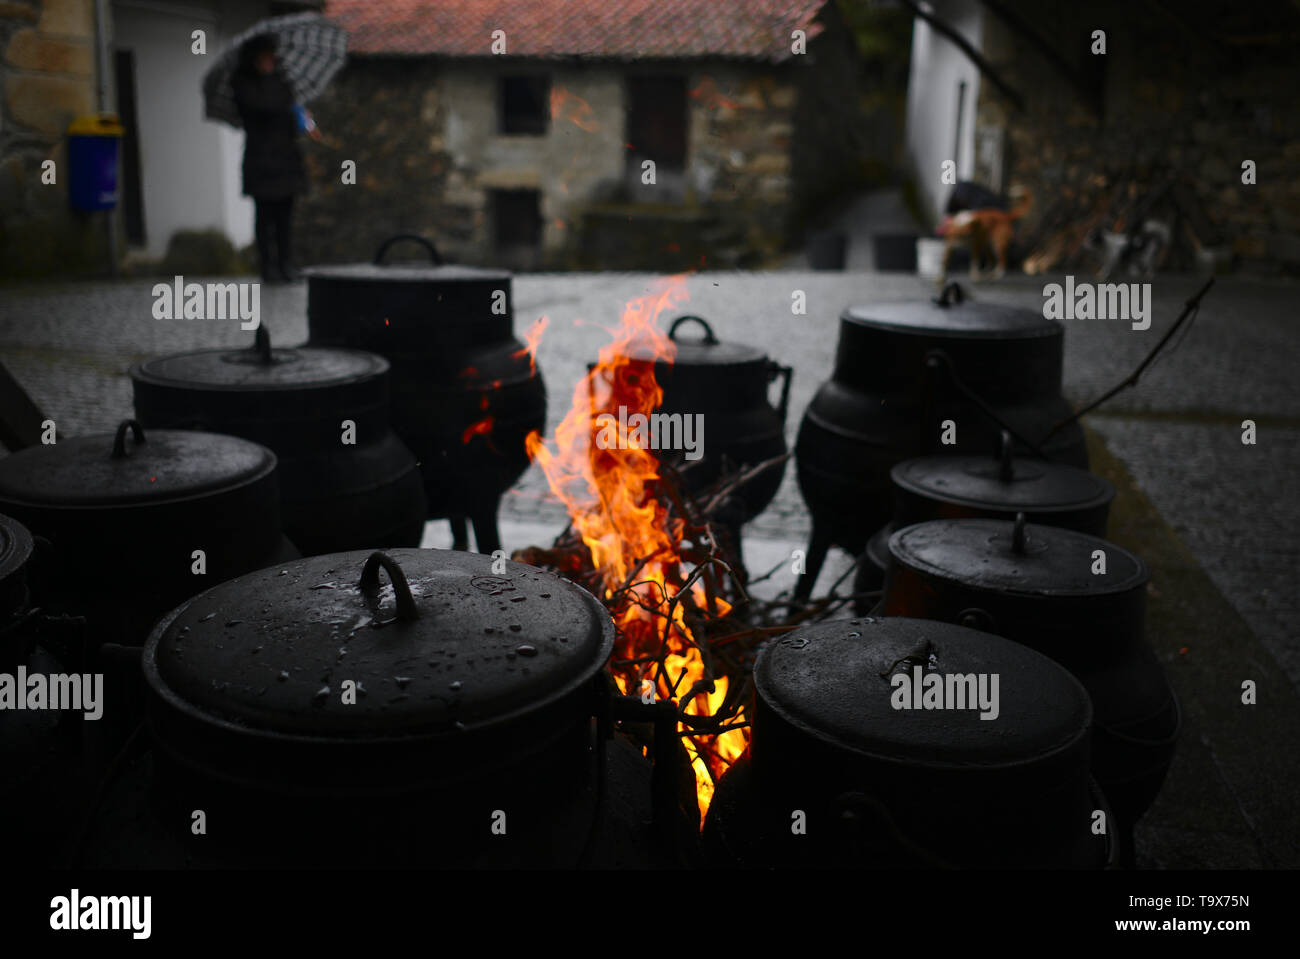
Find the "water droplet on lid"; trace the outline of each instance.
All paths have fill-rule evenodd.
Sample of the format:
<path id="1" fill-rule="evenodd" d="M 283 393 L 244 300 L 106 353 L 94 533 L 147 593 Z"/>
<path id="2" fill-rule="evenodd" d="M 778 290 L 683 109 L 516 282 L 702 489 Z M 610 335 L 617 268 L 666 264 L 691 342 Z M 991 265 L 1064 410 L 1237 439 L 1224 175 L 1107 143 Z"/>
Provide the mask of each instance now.
<path id="1" fill-rule="evenodd" d="M 464 723 L 460 721 L 453 722 L 453 728 L 458 732 L 464 732 L 466 728 Z"/>
<path id="2" fill-rule="evenodd" d="M 330 688 L 327 684 L 315 692 L 313 699 L 313 703 L 316 705 L 323 705 L 328 698 L 330 693 Z"/>
<path id="3" fill-rule="evenodd" d="M 547 593 L 540 593 L 540 598 L 548 599 L 551 598 L 551 594 Z"/>
<path id="4" fill-rule="evenodd" d="M 216 614 L 217 613 L 213 612 L 201 617 L 200 622 L 204 622 L 209 621 L 215 618 Z"/>
<path id="5" fill-rule="evenodd" d="M 491 634 L 496 632 L 495 628 L 489 626 L 484 628 L 485 634 Z"/>
<path id="6" fill-rule="evenodd" d="M 399 688 L 404 688 L 411 682 L 410 677 L 402 676 L 397 676 L 393 678 Z"/>
<path id="7" fill-rule="evenodd" d="M 523 596 L 513 597 L 509 600 L 512 602 L 521 602 L 525 601 L 527 597 Z"/>
<path id="8" fill-rule="evenodd" d="M 534 646 L 527 644 L 522 644 L 516 648 L 516 652 L 521 656 L 532 657 L 536 656 L 538 651 Z"/>
<path id="9" fill-rule="evenodd" d="M 850 638 L 860 638 L 862 634 L 857 631 L 853 631 L 848 634 Z"/>
<path id="10" fill-rule="evenodd" d="M 225 627 L 228 628 L 236 626 L 242 624 L 243 621 L 238 619 L 233 619 L 225 622 Z"/>
<path id="11" fill-rule="evenodd" d="M 518 632 L 522 630 L 522 626 L 518 624 L 513 624 L 508 627 L 513 632 Z"/>
<path id="12" fill-rule="evenodd" d="M 455 681 L 449 684 L 449 689 L 453 691 L 460 691 L 462 687 L 462 683 L 459 681 Z"/>

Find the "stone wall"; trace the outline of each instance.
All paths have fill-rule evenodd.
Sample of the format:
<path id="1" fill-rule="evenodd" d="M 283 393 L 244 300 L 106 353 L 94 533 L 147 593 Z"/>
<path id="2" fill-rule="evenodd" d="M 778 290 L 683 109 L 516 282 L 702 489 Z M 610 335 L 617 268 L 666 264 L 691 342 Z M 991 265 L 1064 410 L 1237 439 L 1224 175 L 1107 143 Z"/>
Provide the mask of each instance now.
<path id="1" fill-rule="evenodd" d="M 301 265 L 369 261 L 383 240 L 399 232 L 431 236 L 440 247 L 453 248 L 473 235 L 475 224 L 461 213 L 447 216 L 444 198 L 450 162 L 439 140 L 437 72 L 431 61 L 369 59 L 365 61 L 354 60 L 337 75 L 327 93 L 311 105 L 313 115 L 324 136 L 319 144 L 303 138 L 310 182 L 309 193 L 298 201 L 295 217 L 295 254 Z M 343 183 L 344 162 L 355 163 L 355 184 Z"/>
<path id="2" fill-rule="evenodd" d="M 107 238 L 103 214 L 86 215 L 69 210 L 65 131 L 73 117 L 95 110 L 94 49 L 95 26 L 93 0 L 0 0 L 0 253 L 0 278 L 102 271 L 106 266 Z M 41 165 L 46 160 L 56 161 L 57 181 L 53 184 L 41 184 Z"/>
<path id="3" fill-rule="evenodd" d="M 1045 37 L 1082 81 L 1083 94 L 1024 39 L 991 14 L 985 14 L 984 53 L 1027 103 L 1024 112 L 1015 112 L 989 82 L 981 83 L 977 119 L 981 131 L 1006 129 L 1008 179 L 1031 187 L 1036 203 L 1025 225 L 1028 235 L 1056 192 L 1081 186 L 1089 175 L 1160 177 L 1166 168 L 1187 182 L 1201 209 L 1232 249 L 1238 270 L 1256 273 L 1300 273 L 1300 180 L 1294 175 L 1300 158 L 1300 98 L 1296 94 L 1297 69 L 1290 44 L 1269 42 L 1267 25 L 1250 26 L 1248 9 L 1239 30 L 1221 19 L 1219 7 L 1194 1 L 1178 5 L 1177 17 L 1156 5 L 1108 2 L 1084 5 L 1043 5 L 1031 0 L 1015 0 L 1008 5 Z M 1106 30 L 1107 54 L 1103 59 L 1090 53 L 1091 32 Z M 1242 184 L 1242 161 L 1256 161 L 1257 184 Z M 1254 41 L 1250 45 L 1229 41 L 1235 33 Z"/>
<path id="4" fill-rule="evenodd" d="M 794 213 L 857 161 L 847 120 L 836 122 L 856 100 L 835 67 L 844 52 L 841 46 L 825 46 L 822 82 L 809 82 L 812 62 L 778 67 L 730 62 L 577 64 L 525 61 L 353 58 L 313 109 L 326 140 L 309 146 L 313 193 L 301 202 L 298 231 L 302 263 L 363 260 L 385 235 L 410 231 L 432 236 L 448 256 L 465 263 L 493 263 L 489 200 L 491 190 L 534 189 L 540 193 L 541 268 L 603 266 L 592 254 L 608 248 L 609 227 L 625 216 L 628 249 L 646 269 L 700 265 L 697 257 L 685 264 L 685 249 L 721 250 L 721 265 L 759 262 L 791 244 Z M 687 161 L 684 181 L 657 203 L 653 189 L 630 193 L 627 187 L 627 75 L 632 72 L 682 75 L 688 91 Z M 547 132 L 540 136 L 502 135 L 497 128 L 497 83 L 502 73 L 548 73 L 557 101 Z M 709 225 L 707 236 L 660 243 L 674 222 Z M 340 163 L 347 158 L 357 162 L 356 185 L 340 183 Z M 600 243 L 583 233 L 598 219 Z M 657 208 L 664 222 L 647 228 Z"/>

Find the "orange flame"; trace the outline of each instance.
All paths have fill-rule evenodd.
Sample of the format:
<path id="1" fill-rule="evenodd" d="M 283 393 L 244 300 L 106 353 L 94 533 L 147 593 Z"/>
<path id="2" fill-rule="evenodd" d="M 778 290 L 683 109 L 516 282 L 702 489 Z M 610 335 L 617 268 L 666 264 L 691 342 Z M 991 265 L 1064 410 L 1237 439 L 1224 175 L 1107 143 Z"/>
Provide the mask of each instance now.
<path id="1" fill-rule="evenodd" d="M 727 677 L 711 677 L 699 642 L 686 623 L 683 602 L 674 602 L 690 574 L 682 568 L 683 520 L 671 519 L 653 492 L 660 464 L 653 452 L 639 447 L 633 431 L 623 431 L 616 449 L 600 449 L 594 439 L 602 427 L 602 416 L 626 407 L 628 416 L 653 413 L 664 396 L 655 379 L 653 359 L 631 359 L 632 355 L 673 361 L 676 346 L 656 325 L 660 313 L 687 299 L 684 276 L 671 277 L 658 291 L 628 303 L 612 342 L 600 350 L 597 364 L 575 387 L 571 407 L 557 428 L 552 446 L 546 444 L 535 430 L 526 437 L 527 454 L 542 468 L 552 492 L 564 503 L 603 580 L 607 599 L 618 597 L 613 613 L 619 634 L 610 666 L 616 683 L 623 693 L 640 694 L 653 682 L 656 698 L 677 700 L 682 714 L 709 717 L 721 707 L 728 689 Z M 695 774 L 698 803 L 702 818 L 713 796 L 715 781 L 746 748 L 746 729 L 683 739 Z M 683 598 L 704 609 L 709 600 L 698 581 Z M 730 605 L 715 596 L 713 613 L 724 616 Z M 667 650 L 662 672 L 654 661 L 662 649 Z"/>
<path id="2" fill-rule="evenodd" d="M 494 418 L 489 415 L 471 424 L 462 434 L 462 444 L 467 445 L 475 435 L 479 435 L 490 436 L 494 425 Z"/>
<path id="3" fill-rule="evenodd" d="M 592 109 L 587 101 L 558 85 L 552 87 L 550 95 L 551 119 L 565 119 L 587 132 L 595 132 L 600 130 L 600 124 L 591 117 Z"/>
<path id="4" fill-rule="evenodd" d="M 519 359 L 528 356 L 530 375 L 536 375 L 536 353 L 543 335 L 549 323 L 549 318 L 543 315 L 533 322 L 523 336 L 526 345 L 522 349 L 512 352 L 512 358 Z"/>

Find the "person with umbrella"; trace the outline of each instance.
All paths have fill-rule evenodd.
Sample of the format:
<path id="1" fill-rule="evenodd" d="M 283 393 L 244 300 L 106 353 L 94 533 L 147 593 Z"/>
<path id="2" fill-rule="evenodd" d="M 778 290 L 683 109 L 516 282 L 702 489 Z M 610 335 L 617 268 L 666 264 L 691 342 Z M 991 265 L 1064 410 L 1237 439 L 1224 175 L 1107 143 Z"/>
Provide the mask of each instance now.
<path id="1" fill-rule="evenodd" d="M 299 278 L 293 265 L 291 224 L 293 197 L 306 189 L 307 180 L 302 152 L 297 141 L 301 120 L 311 136 L 319 141 L 321 135 L 305 110 L 295 105 L 293 89 L 279 68 L 275 35 L 266 32 L 247 39 L 239 49 L 239 66 L 230 80 L 235 106 L 247 135 L 242 169 L 243 192 L 255 202 L 255 235 L 262 278 L 268 282 L 291 282 Z"/>

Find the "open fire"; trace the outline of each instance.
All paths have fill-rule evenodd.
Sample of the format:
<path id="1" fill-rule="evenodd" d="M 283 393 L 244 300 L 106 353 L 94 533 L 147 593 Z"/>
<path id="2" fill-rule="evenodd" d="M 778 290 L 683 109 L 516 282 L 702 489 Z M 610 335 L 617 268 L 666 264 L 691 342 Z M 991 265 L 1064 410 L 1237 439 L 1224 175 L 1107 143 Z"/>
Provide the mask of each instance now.
<path id="1" fill-rule="evenodd" d="M 724 617 L 730 608 L 690 558 L 701 559 L 701 543 L 687 543 L 685 521 L 671 514 L 658 495 L 661 465 L 654 453 L 638 444 L 636 431 L 623 429 L 617 444 L 596 444 L 595 436 L 621 408 L 649 416 L 662 401 L 663 392 L 654 375 L 654 361 L 630 357 L 656 357 L 670 363 L 676 354 L 673 342 L 656 327 L 661 313 L 687 300 L 684 277 L 672 277 L 655 292 L 629 302 L 612 342 L 600 349 L 598 362 L 575 388 L 571 407 L 548 445 L 535 430 L 525 439 L 529 457 L 539 463 L 554 494 L 564 503 L 599 575 L 619 632 L 610 668 L 621 692 L 677 702 L 682 734 L 691 731 L 691 718 L 718 714 L 727 698 L 728 678 L 711 674 L 707 644 L 687 620 Z M 694 772 L 701 817 L 708 809 L 716 780 L 746 748 L 748 726 L 713 735 L 694 735 L 683 738 Z"/>

